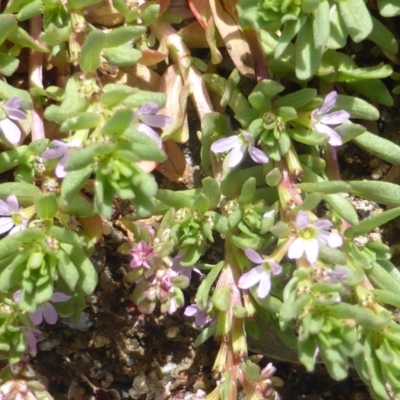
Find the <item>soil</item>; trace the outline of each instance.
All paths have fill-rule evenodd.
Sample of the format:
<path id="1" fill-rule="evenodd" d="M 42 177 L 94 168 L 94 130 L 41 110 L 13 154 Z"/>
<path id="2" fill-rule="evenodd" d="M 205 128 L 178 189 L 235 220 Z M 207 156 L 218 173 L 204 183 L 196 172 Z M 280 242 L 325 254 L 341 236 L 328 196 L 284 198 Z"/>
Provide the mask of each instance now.
<path id="1" fill-rule="evenodd" d="M 114 230 L 97 247 L 92 259 L 100 277 L 96 291 L 88 300 L 88 306 L 78 322 L 62 319 L 54 326 L 44 324 L 40 327 L 43 333 L 37 357 L 31 361 L 39 377 L 56 400 L 101 400 L 124 399 L 153 400 L 176 399 L 194 400 L 204 398 L 194 395 L 210 391 L 217 383 L 212 374 L 212 368 L 219 345 L 211 339 L 197 348 L 193 346 L 198 332 L 182 314 L 182 310 L 173 315 L 163 314 L 146 315 L 139 313 L 129 298 L 132 288 L 122 282 L 129 260 L 116 252 L 116 243 L 124 239 L 120 231 Z M 338 383 L 332 380 L 322 365 L 317 365 L 314 373 L 310 374 L 299 364 L 279 362 L 265 356 L 260 363 L 261 368 L 272 360 L 279 371 L 275 374 L 284 381 L 284 386 L 278 390 L 283 400 L 307 399 L 311 400 L 350 399 L 365 400 L 370 399 L 367 389 L 352 369 L 348 379 Z"/>

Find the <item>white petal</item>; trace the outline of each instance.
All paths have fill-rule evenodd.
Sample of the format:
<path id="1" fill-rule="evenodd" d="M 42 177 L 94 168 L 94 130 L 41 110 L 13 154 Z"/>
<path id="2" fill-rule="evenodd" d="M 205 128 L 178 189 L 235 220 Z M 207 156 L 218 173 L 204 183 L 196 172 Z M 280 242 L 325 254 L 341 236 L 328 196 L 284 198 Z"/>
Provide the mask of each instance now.
<path id="1" fill-rule="evenodd" d="M 246 146 L 242 144 L 235 146 L 228 155 L 227 158 L 228 156 L 227 164 L 229 168 L 233 168 L 240 164 L 244 157 L 246 150 Z"/>
<path id="2" fill-rule="evenodd" d="M 238 283 L 238 286 L 243 289 L 247 289 L 257 284 L 260 280 L 262 276 L 262 274 L 266 271 L 260 271 L 259 267 L 255 267 L 250 270 L 241 276 Z"/>
<path id="3" fill-rule="evenodd" d="M 267 155 L 261 150 L 253 146 L 250 146 L 249 149 L 249 153 L 251 157 L 255 162 L 263 164 L 268 163 L 269 159 Z"/>
<path id="4" fill-rule="evenodd" d="M 296 238 L 294 242 L 289 246 L 288 252 L 287 254 L 288 258 L 293 259 L 298 259 L 303 255 L 304 251 L 304 240 L 301 238 Z"/>
<path id="5" fill-rule="evenodd" d="M 269 293 L 271 289 L 271 278 L 270 274 L 266 271 L 262 274 L 262 276 L 260 280 L 257 292 L 259 298 L 265 298 Z"/>
<path id="6" fill-rule="evenodd" d="M 341 138 L 339 134 L 338 133 L 328 126 L 321 123 L 317 123 L 319 124 L 316 124 L 315 128 L 318 132 L 326 134 L 328 137 L 328 143 L 333 146 L 338 146 L 342 144 L 343 143 Z"/>
<path id="7" fill-rule="evenodd" d="M 18 144 L 21 138 L 21 132 L 19 127 L 13 122 L 9 119 L 7 118 L 1 121 L 0 122 L 0 126 L 3 133 L 8 142 L 12 144 Z"/>
<path id="8" fill-rule="evenodd" d="M 319 115 L 323 115 L 327 113 L 335 104 L 337 99 L 337 92 L 335 91 L 331 91 L 325 98 L 323 104 L 319 110 Z"/>
<path id="9" fill-rule="evenodd" d="M 249 248 L 244 251 L 247 258 L 255 264 L 261 264 L 265 261 L 264 258 L 262 258 L 260 254 L 253 250 Z"/>
<path id="10" fill-rule="evenodd" d="M 327 125 L 337 125 L 341 124 L 349 119 L 350 115 L 350 114 L 345 111 L 341 110 L 342 111 L 338 111 L 328 114 L 327 114 L 322 117 L 319 122 L 320 122 Z"/>
<path id="11" fill-rule="evenodd" d="M 226 152 L 232 149 L 240 143 L 240 140 L 238 135 L 233 136 L 220 139 L 216 141 L 212 144 L 210 148 L 212 152 L 217 153 L 221 153 Z"/>
<path id="12" fill-rule="evenodd" d="M 317 239 L 311 239 L 309 240 L 304 240 L 303 243 L 306 256 L 308 262 L 312 264 L 313 263 L 317 260 L 319 252 L 319 245 Z"/>
<path id="13" fill-rule="evenodd" d="M 14 225 L 14 222 L 13 222 L 11 217 L 2 217 L 4 218 L 0 218 L 0 234 L 2 234 L 9 231 Z"/>

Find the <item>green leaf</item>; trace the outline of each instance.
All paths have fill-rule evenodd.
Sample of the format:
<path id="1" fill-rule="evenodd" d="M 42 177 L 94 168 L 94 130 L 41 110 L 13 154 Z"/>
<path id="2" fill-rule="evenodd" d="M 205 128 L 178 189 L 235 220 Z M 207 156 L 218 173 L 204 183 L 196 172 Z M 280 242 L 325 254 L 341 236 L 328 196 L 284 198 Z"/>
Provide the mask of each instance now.
<path id="1" fill-rule="evenodd" d="M 108 177 L 104 175 L 97 171 L 95 182 L 95 193 L 94 206 L 97 213 L 105 218 L 111 219 L 113 203 L 114 194 L 114 190 L 107 179 Z"/>
<path id="2" fill-rule="evenodd" d="M 59 250 L 56 256 L 57 258 L 57 269 L 61 277 L 70 290 L 74 291 L 78 282 L 79 278 L 79 274 L 78 270 L 67 254 L 63 250 Z"/>
<path id="3" fill-rule="evenodd" d="M 209 200 L 209 209 L 212 209 L 211 210 L 215 208 L 219 205 L 221 194 L 219 186 L 217 182 L 214 178 L 210 177 L 207 177 L 202 180 L 202 192 Z"/>
<path id="4" fill-rule="evenodd" d="M 250 177 L 243 185 L 240 196 L 239 195 L 238 202 L 239 204 L 244 205 L 249 203 L 253 200 L 256 188 L 256 180 L 254 177 Z"/>
<path id="5" fill-rule="evenodd" d="M 356 225 L 345 230 L 344 235 L 346 238 L 351 239 L 366 234 L 370 232 L 376 228 L 386 223 L 399 216 L 400 216 L 400 206 L 383 212 L 366 219 L 362 221 Z"/>
<path id="6" fill-rule="evenodd" d="M 371 120 L 379 120 L 379 113 L 378 109 L 366 101 L 358 97 L 343 95 L 338 94 L 334 109 L 335 110 L 345 110 L 350 113 L 351 118 Z"/>
<path id="7" fill-rule="evenodd" d="M 7 38 L 9 34 L 15 30 L 17 26 L 17 21 L 14 15 L 5 13 L 0 15 L 0 24 L 1 28 L 0 33 L 0 45 L 4 43 L 4 42 Z"/>
<path id="8" fill-rule="evenodd" d="M 129 127 L 131 123 L 133 118 L 133 114 L 132 110 L 127 108 L 123 108 L 116 111 L 108 121 L 104 125 L 102 129 L 102 134 L 110 136 L 121 136 L 124 131 Z"/>
<path id="9" fill-rule="evenodd" d="M 190 267 L 194 265 L 199 259 L 202 254 L 202 249 L 195 245 L 191 245 L 185 249 L 185 252 L 183 256 L 180 261 L 181 265 L 185 267 Z"/>
<path id="10" fill-rule="evenodd" d="M 96 128 L 101 122 L 101 117 L 98 113 L 94 112 L 90 112 L 86 111 L 88 112 L 83 112 L 64 121 L 60 129 L 61 132 L 66 132 L 80 130 Z"/>
<path id="11" fill-rule="evenodd" d="M 95 29 L 89 33 L 81 49 L 80 66 L 83 72 L 92 72 L 96 71 L 99 67 L 101 62 L 100 59 L 100 55 L 102 51 L 106 44 L 106 34 L 99 30 Z"/>
<path id="12" fill-rule="evenodd" d="M 364 95 L 370 99 L 386 106 L 390 107 L 394 105 L 393 99 L 387 87 L 382 81 L 378 80 L 347 80 L 346 83 L 361 94 Z"/>
<path id="13" fill-rule="evenodd" d="M 134 49 L 131 44 L 127 44 L 116 47 L 108 48 L 103 50 L 103 55 L 106 60 L 112 64 L 121 67 L 127 67 L 135 64 L 141 59 L 142 55 L 141 51 Z"/>
<path id="14" fill-rule="evenodd" d="M 32 37 L 23 29 L 21 27 L 17 27 L 17 28 L 13 30 L 8 34 L 7 38 L 10 42 L 14 43 L 23 47 L 27 47 L 33 50 L 35 50 L 41 52 L 48 53 L 49 51 L 47 47 L 42 45 L 38 42 Z"/>
<path id="15" fill-rule="evenodd" d="M 369 153 L 374 155 L 395 165 L 400 165 L 400 146 L 397 145 L 392 141 L 386 139 L 367 131 L 361 135 L 353 139 L 353 142 L 357 144 L 361 148 Z"/>
<path id="16" fill-rule="evenodd" d="M 352 225 L 357 225 L 359 220 L 358 219 L 358 215 L 350 201 L 345 197 L 341 194 L 331 194 L 324 196 L 325 201 L 333 208 L 340 217 L 347 221 Z"/>
<path id="17" fill-rule="evenodd" d="M 343 303 L 335 304 L 329 307 L 329 315 L 336 318 L 341 319 L 353 319 L 359 324 L 365 327 L 376 328 L 381 327 L 389 323 L 391 319 L 390 313 L 387 311 L 376 314 L 367 309 L 364 308 L 357 305 L 352 305 L 347 303 Z"/>
<path id="18" fill-rule="evenodd" d="M 40 189 L 34 185 L 23 182 L 9 182 L 7 183 L 0 184 L 0 198 L 5 199 L 10 195 L 14 194 L 18 199 L 20 205 L 24 206 L 28 206 L 33 204 L 36 198 L 40 196 L 42 193 Z"/>
<path id="19" fill-rule="evenodd" d="M 31 1 L 23 7 L 20 10 L 18 14 L 18 20 L 20 21 L 24 21 L 30 19 L 35 16 L 41 14 L 42 12 L 43 5 L 42 0 L 35 0 Z"/>
<path id="20" fill-rule="evenodd" d="M 95 269 L 93 265 L 81 248 L 67 244 L 61 242 L 60 246 L 67 254 L 78 270 L 79 274 L 79 280 L 77 286 L 82 291 L 87 295 L 92 294 L 94 290 L 98 280 L 98 276 Z"/>
<path id="21" fill-rule="evenodd" d="M 24 109 L 28 109 L 28 110 L 32 109 L 32 100 L 30 95 L 29 92 L 20 89 L 12 86 L 8 84 L 2 80 L 0 80 L 0 97 L 4 99 L 8 99 L 12 97 L 18 97 L 21 99 L 22 103 L 22 108 Z"/>
<path id="22" fill-rule="evenodd" d="M 356 138 L 360 135 L 364 133 L 366 129 L 363 125 L 355 124 L 354 124 L 350 122 L 346 122 L 335 128 L 335 131 L 339 134 L 342 139 L 342 143 L 346 143 L 351 140 Z"/>
<path id="23" fill-rule="evenodd" d="M 364 1 L 365 0 L 347 0 L 343 1 L 340 1 L 337 3 L 339 8 L 340 14 L 348 32 L 353 41 L 357 43 L 363 40 L 372 32 L 373 26 L 372 18 Z"/>
<path id="24" fill-rule="evenodd" d="M 51 105 L 47 107 L 44 114 L 46 119 L 50 121 L 54 121 L 60 124 L 64 122 L 68 118 L 74 117 L 87 109 L 89 103 L 88 100 L 81 95 L 80 92 L 82 86 L 82 82 L 80 78 L 80 74 L 78 73 L 70 77 L 66 85 L 64 98 L 62 102 L 59 106 Z"/>
<path id="25" fill-rule="evenodd" d="M 29 249 L 25 249 L 21 252 L 17 254 L 10 264 L 0 273 L 0 292 L 6 292 L 12 289 L 16 284 L 22 280 L 24 270 L 27 268 L 27 261 L 32 253 L 34 252 L 34 249 L 30 248 Z"/>
<path id="26" fill-rule="evenodd" d="M 314 13 L 313 26 L 313 35 L 314 43 L 316 48 L 323 48 L 325 45 L 330 35 L 330 5 L 327 0 L 323 0 L 318 2 L 319 3 Z"/>
<path id="27" fill-rule="evenodd" d="M 88 165 L 87 167 L 73 171 L 68 172 L 67 176 L 63 180 L 61 188 L 61 199 L 67 204 L 60 204 L 60 211 L 64 208 L 68 208 L 68 204 L 73 200 L 76 195 L 85 184 L 93 172 L 93 165 Z"/>
<path id="28" fill-rule="evenodd" d="M 303 25 L 307 18 L 303 15 L 298 15 L 300 16 L 296 20 L 288 21 L 285 23 L 281 34 L 276 45 L 274 54 L 274 58 L 278 59 L 281 57 L 289 45 L 292 41 L 292 40 L 299 31 Z"/>
<path id="29" fill-rule="evenodd" d="M 211 300 L 215 308 L 221 311 L 227 311 L 229 307 L 230 303 L 230 296 L 232 288 L 230 287 L 227 287 L 223 288 L 216 288 L 211 298 Z"/>
<path id="30" fill-rule="evenodd" d="M 296 127 L 287 131 L 290 137 L 291 137 L 298 142 L 309 145 L 318 145 L 325 144 L 328 140 L 328 136 L 322 133 L 299 127 Z"/>
<path id="31" fill-rule="evenodd" d="M 292 107 L 298 110 L 302 108 L 316 98 L 317 94 L 316 89 L 306 88 L 284 96 L 276 100 L 275 104 L 276 108 L 285 107 Z"/>
<path id="32" fill-rule="evenodd" d="M 42 42 L 46 43 L 52 47 L 57 46 L 68 40 L 71 34 L 71 27 L 67 26 L 59 27 L 52 23 L 50 23 L 44 32 L 41 33 L 39 37 Z"/>
<path id="33" fill-rule="evenodd" d="M 204 280 L 201 283 L 197 291 L 195 301 L 201 311 L 207 309 L 207 305 L 211 288 L 221 271 L 224 265 L 223 260 L 221 262 L 213 266 L 206 276 Z"/>
<path id="34" fill-rule="evenodd" d="M 206 194 L 202 193 L 200 193 L 196 198 L 193 203 L 193 209 L 201 213 L 204 213 L 209 210 L 210 205 L 210 201 Z"/>
<path id="35" fill-rule="evenodd" d="M 0 53 L 0 73 L 6 76 L 10 76 L 14 74 L 18 67 L 20 62 L 18 59 L 12 56 L 2 53 Z"/>
<path id="36" fill-rule="evenodd" d="M 197 347 L 204 343 L 205 341 L 211 337 L 214 337 L 216 332 L 216 324 L 209 326 L 202 330 L 203 331 L 199 334 L 194 343 L 194 347 Z"/>
<path id="37" fill-rule="evenodd" d="M 336 79 L 339 81 L 358 80 L 364 80 L 381 79 L 389 77 L 393 72 L 393 70 L 391 66 L 387 64 L 373 66 L 371 67 L 359 68 L 344 70 L 343 68 L 339 68 L 338 78 Z"/>
<path id="38" fill-rule="evenodd" d="M 94 215 L 93 206 L 90 201 L 81 196 L 77 195 L 67 202 L 61 200 L 61 198 L 58 199 L 58 208 L 60 212 L 71 215 L 81 217 L 89 217 Z"/>
<path id="39" fill-rule="evenodd" d="M 116 28 L 106 33 L 105 48 L 109 48 L 116 47 L 120 46 L 137 38 L 144 34 L 146 31 L 146 27 L 142 26 L 133 26 L 127 25 L 120 27 Z"/>
<path id="40" fill-rule="evenodd" d="M 313 24 L 311 18 L 308 18 L 298 34 L 296 42 L 296 77 L 301 80 L 307 80 L 314 76 L 321 64 L 323 49 L 322 47 L 317 48 L 313 39 Z"/>
<path id="41" fill-rule="evenodd" d="M 48 220 L 53 220 L 58 210 L 57 200 L 55 193 L 49 193 L 44 195 L 40 196 L 35 199 L 35 209 L 37 214 L 41 219 Z"/>
<path id="42" fill-rule="evenodd" d="M 308 372 L 313 372 L 315 367 L 315 355 L 317 348 L 317 344 L 313 337 L 310 336 L 304 340 L 299 340 L 298 345 L 299 361 L 305 366 Z"/>
<path id="43" fill-rule="evenodd" d="M 336 49 L 343 48 L 346 44 L 347 37 L 348 35 L 343 21 L 340 15 L 338 8 L 337 3 L 333 3 L 331 7 L 330 12 L 330 22 L 331 28 L 330 35 L 326 43 L 326 47 L 330 49 Z"/>
<path id="44" fill-rule="evenodd" d="M 26 161 L 29 150 L 29 146 L 23 145 L 11 150 L 0 153 L 0 173 L 2 173 L 16 167 L 17 165 L 21 164 Z"/>
<path id="45" fill-rule="evenodd" d="M 102 0 L 68 0 L 68 8 L 71 10 L 78 10 L 91 6 L 100 2 Z"/>
<path id="46" fill-rule="evenodd" d="M 380 21 L 372 16 L 373 24 L 373 29 L 371 33 L 368 37 L 369 39 L 378 45 L 381 49 L 387 53 L 392 55 L 396 55 L 398 51 L 398 45 L 396 39 L 393 35 L 391 31 Z"/>
<path id="47" fill-rule="evenodd" d="M 400 15 L 400 4 L 396 4 L 396 1 L 390 0 L 377 0 L 378 6 L 380 13 L 383 17 L 393 17 L 399 15 Z"/>

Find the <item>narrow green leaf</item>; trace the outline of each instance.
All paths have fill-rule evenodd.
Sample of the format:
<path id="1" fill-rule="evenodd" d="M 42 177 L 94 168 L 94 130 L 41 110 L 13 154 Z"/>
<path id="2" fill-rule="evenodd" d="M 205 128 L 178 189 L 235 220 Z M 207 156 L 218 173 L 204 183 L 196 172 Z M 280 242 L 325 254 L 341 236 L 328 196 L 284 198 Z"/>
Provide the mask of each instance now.
<path id="1" fill-rule="evenodd" d="M 9 182 L 0 184 L 0 198 L 5 199 L 10 195 L 14 194 L 18 199 L 20 205 L 25 206 L 32 205 L 37 197 L 39 197 L 42 193 L 40 189 L 34 185 L 23 182 Z"/>
<path id="2" fill-rule="evenodd" d="M 340 1 L 337 3 L 340 11 L 341 16 L 343 20 L 347 30 L 353 41 L 357 43 L 363 40 L 372 32 L 373 26 L 372 18 L 368 10 L 364 0 L 346 0 L 344 1 Z"/>
<path id="3" fill-rule="evenodd" d="M 312 19 L 309 17 L 297 35 L 296 46 L 296 77 L 301 80 L 307 80 L 314 76 L 321 64 L 323 49 L 322 47 L 318 48 L 316 46 L 313 39 L 313 26 Z"/>
<path id="4" fill-rule="evenodd" d="M 400 146 L 397 145 L 392 141 L 386 139 L 367 131 L 359 136 L 353 139 L 353 142 L 357 144 L 361 148 L 369 153 L 374 155 L 395 165 L 400 165 Z"/>
<path id="5" fill-rule="evenodd" d="M 398 46 L 397 41 L 390 30 L 380 21 L 372 16 L 373 24 L 373 29 L 371 33 L 368 37 L 369 39 L 378 45 L 381 49 L 387 53 L 392 55 L 396 55 L 398 51 Z"/>
<path id="6" fill-rule="evenodd" d="M 313 28 L 313 37 L 316 48 L 320 48 L 324 47 L 330 35 L 330 22 L 329 18 L 330 10 L 330 5 L 327 0 L 323 0 L 318 2 L 319 3 L 314 13 Z"/>
<path id="7" fill-rule="evenodd" d="M 81 49 L 80 66 L 83 72 L 94 72 L 100 65 L 100 55 L 102 51 L 106 44 L 106 35 L 101 31 L 96 29 L 91 31 L 87 37 L 86 40 Z"/>
<path id="8" fill-rule="evenodd" d="M 376 107 L 375 107 L 368 102 L 358 97 L 343 95 L 339 94 L 336 101 L 335 105 L 334 110 L 345 110 L 350 113 L 351 118 L 371 120 L 375 120 L 379 119 L 379 112 Z"/>
<path id="9" fill-rule="evenodd" d="M 87 167 L 74 171 L 70 171 L 67 175 L 63 180 L 61 188 L 61 198 L 67 204 L 60 204 L 60 211 L 64 207 L 68 208 L 69 203 L 75 196 L 85 184 L 93 172 L 93 165 L 88 165 Z"/>

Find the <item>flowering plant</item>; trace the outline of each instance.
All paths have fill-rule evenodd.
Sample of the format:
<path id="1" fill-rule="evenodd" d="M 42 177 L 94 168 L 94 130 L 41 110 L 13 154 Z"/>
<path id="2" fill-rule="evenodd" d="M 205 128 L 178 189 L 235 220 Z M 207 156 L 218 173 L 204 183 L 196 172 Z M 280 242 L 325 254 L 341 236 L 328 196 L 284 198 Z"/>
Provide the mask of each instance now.
<path id="1" fill-rule="evenodd" d="M 71 324 L 79 321 L 89 298 L 97 320 L 100 306 L 116 299 L 124 289 L 127 297 L 116 303 L 133 303 L 143 322 L 145 314 L 187 317 L 200 331 L 195 346 L 214 336 L 219 345 L 212 372 L 219 385 L 189 394 L 193 398 L 235 400 L 243 395 L 250 399 L 279 399 L 280 373 L 270 362 L 262 369 L 248 352 L 251 336 L 260 343 L 259 352 L 273 356 L 278 350 L 259 341 L 267 335 L 263 320 L 298 351 L 293 356 L 312 372 L 320 359 L 335 380 L 345 379 L 351 362 L 376 399 L 383 400 L 399 397 L 400 351 L 398 316 L 400 275 L 395 264 L 399 244 L 387 239 L 372 240 L 371 233 L 400 216 L 400 188 L 392 178 L 400 161 L 399 145 L 371 131 L 380 113 L 399 101 L 398 72 L 398 32 L 388 19 L 400 15 L 400 6 L 396 0 L 377 1 L 376 5 L 363 0 L 285 1 L 254 0 L 189 2 L 190 10 L 165 1 L 9 1 L 3 4 L 0 20 L 0 141 L 0 331 L 0 398 L 53 398 L 31 372 L 28 361 L 50 344 L 39 345 L 50 329 L 60 332 L 59 321 Z M 395 166 L 384 180 L 342 179 L 341 160 L 352 145 Z M 360 221 L 354 197 L 380 204 L 382 211 Z M 96 258 L 105 248 L 112 253 L 105 255 L 108 271 Z M 196 21 L 176 28 L 189 13 Z M 119 287 L 117 296 L 108 296 L 109 287 Z M 98 376 L 89 376 L 86 383 L 92 388 Z M 97 293 L 106 286 L 107 302 Z M 30 63 L 19 63 L 26 54 Z M 235 67 L 227 75 L 226 65 Z M 111 383 L 102 380 L 103 390 Z"/>

